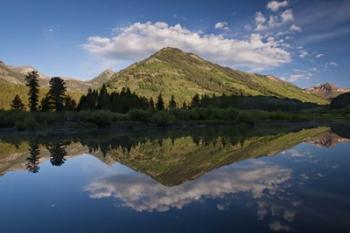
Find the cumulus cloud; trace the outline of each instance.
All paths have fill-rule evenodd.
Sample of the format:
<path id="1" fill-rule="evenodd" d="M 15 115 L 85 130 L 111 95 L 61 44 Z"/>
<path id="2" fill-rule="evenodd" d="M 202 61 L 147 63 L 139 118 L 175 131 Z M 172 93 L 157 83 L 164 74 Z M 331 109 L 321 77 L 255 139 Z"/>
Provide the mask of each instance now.
<path id="1" fill-rule="evenodd" d="M 324 56 L 324 54 L 320 54 L 322 53 L 318 54 L 317 53 L 316 58 L 322 58 L 320 57 Z"/>
<path id="2" fill-rule="evenodd" d="M 284 1 L 280 1 L 282 2 L 276 1 L 272 1 L 268 2 L 267 6 L 266 7 L 272 11 L 275 11 L 273 12 L 280 10 L 278 9 L 283 8 L 287 6 L 288 5 L 288 1 L 286 0 Z"/>
<path id="3" fill-rule="evenodd" d="M 308 55 L 310 54 L 305 50 L 301 50 L 299 54 L 300 59 L 301 58 L 304 58 Z"/>
<path id="4" fill-rule="evenodd" d="M 302 28 L 301 27 L 294 24 L 290 26 L 290 29 L 291 31 L 300 32 L 302 31 Z"/>
<path id="5" fill-rule="evenodd" d="M 242 40 L 226 38 L 222 35 L 208 34 L 202 34 L 188 29 L 178 24 L 171 26 L 164 22 L 151 23 L 153 22 L 142 23 L 138 22 L 121 29 L 112 37 L 105 37 L 95 36 L 89 37 L 87 41 L 83 46 L 86 50 L 93 54 L 110 59 L 136 61 L 145 58 L 155 52 L 165 47 L 174 47 L 198 54 L 208 59 L 223 65 L 232 66 L 230 67 L 239 65 L 254 69 L 259 69 L 278 66 L 284 63 L 288 63 L 292 60 L 289 52 L 282 48 L 273 40 L 266 41 L 258 34 L 252 34 L 249 39 Z"/>
<path id="6" fill-rule="evenodd" d="M 228 23 L 225 21 L 221 21 L 223 22 L 218 22 L 215 24 L 215 28 L 217 29 L 221 29 L 228 30 L 229 28 L 228 27 Z"/>
<path id="7" fill-rule="evenodd" d="M 291 9 L 287 9 L 289 10 L 285 10 L 281 15 L 282 21 L 285 22 L 289 22 L 294 21 L 294 19 L 293 10 Z"/>
<path id="8" fill-rule="evenodd" d="M 255 18 L 256 30 L 258 31 L 265 30 L 266 28 L 265 23 L 267 20 L 265 16 L 260 12 L 256 12 Z"/>
<path id="9" fill-rule="evenodd" d="M 193 181 L 190 181 L 178 186 L 172 187 L 167 187 L 160 184 L 148 177 L 138 174 L 132 175 L 122 174 L 118 174 L 110 176 L 97 180 L 86 187 L 86 191 L 90 192 L 90 197 L 98 199 L 109 197 L 113 197 L 121 200 L 124 206 L 128 207 L 140 212 L 146 211 L 149 212 L 155 211 L 162 212 L 167 211 L 173 208 L 181 209 L 192 202 L 201 200 L 203 198 L 219 198 L 225 195 L 243 192 L 250 192 L 254 198 L 261 198 L 265 195 L 273 195 L 284 189 L 283 185 L 291 179 L 291 170 L 280 167 L 276 165 L 258 164 L 252 164 L 245 167 L 227 167 L 219 169 L 203 176 Z"/>

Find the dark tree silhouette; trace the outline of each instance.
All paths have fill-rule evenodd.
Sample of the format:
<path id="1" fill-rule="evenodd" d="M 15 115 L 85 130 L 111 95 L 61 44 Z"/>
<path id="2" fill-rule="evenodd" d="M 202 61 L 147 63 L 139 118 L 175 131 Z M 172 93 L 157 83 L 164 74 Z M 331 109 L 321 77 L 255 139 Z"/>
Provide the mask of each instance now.
<path id="1" fill-rule="evenodd" d="M 60 143 L 55 143 L 47 146 L 47 148 L 50 154 L 50 161 L 53 166 L 60 166 L 64 164 L 65 160 L 65 158 L 64 158 L 67 154 L 66 150 L 64 145 Z"/>
<path id="2" fill-rule="evenodd" d="M 96 110 L 100 109 L 114 111 L 112 112 L 126 113 L 133 109 L 149 109 L 150 105 L 147 98 L 138 96 L 134 93 L 133 93 L 127 88 L 123 88 L 120 93 L 116 92 L 108 93 L 106 87 L 102 87 L 100 91 L 94 90 L 89 89 L 87 94 L 82 96 L 79 102 L 77 109 L 78 111 L 89 110 Z"/>
<path id="3" fill-rule="evenodd" d="M 37 71 L 32 71 L 27 74 L 25 78 L 26 80 L 26 85 L 29 89 L 28 95 L 28 99 L 30 111 L 36 111 L 38 110 L 39 92 L 39 80 L 38 82 L 39 75 Z"/>
<path id="4" fill-rule="evenodd" d="M 188 110 L 188 106 L 186 102 L 184 100 L 182 107 L 182 109 L 186 110 L 187 108 Z"/>
<path id="5" fill-rule="evenodd" d="M 193 108 L 200 107 L 200 98 L 198 94 L 194 95 L 196 96 L 193 96 L 191 103 L 191 107 Z"/>
<path id="6" fill-rule="evenodd" d="M 64 97 L 64 109 L 67 111 L 75 111 L 77 106 L 76 102 L 73 98 L 68 95 L 68 97 L 67 95 L 65 99 Z"/>
<path id="7" fill-rule="evenodd" d="M 109 110 L 111 107 L 110 95 L 108 94 L 107 87 L 104 83 L 103 85 L 99 92 L 97 101 L 98 109 Z"/>
<path id="8" fill-rule="evenodd" d="M 175 98 L 172 94 L 171 99 L 169 103 L 169 109 L 176 109 L 177 105 L 176 100 L 175 102 Z"/>
<path id="9" fill-rule="evenodd" d="M 46 95 L 43 99 L 42 97 L 41 104 L 41 111 L 44 111 L 45 112 L 53 110 L 54 108 L 52 100 L 49 95 Z"/>
<path id="10" fill-rule="evenodd" d="M 51 98 L 54 108 L 56 112 L 60 112 L 64 110 L 64 101 L 66 97 L 66 90 L 65 81 L 62 79 L 58 77 L 55 77 L 51 79 L 49 83 L 50 85 L 50 89 L 47 96 L 49 97 L 47 98 Z"/>
<path id="11" fill-rule="evenodd" d="M 159 94 L 158 99 L 157 97 L 156 109 L 160 111 L 165 109 L 164 102 L 162 95 L 163 94 Z"/>
<path id="12" fill-rule="evenodd" d="M 153 98 L 151 97 L 149 101 L 149 106 L 150 110 L 155 110 L 155 106 Z"/>
<path id="13" fill-rule="evenodd" d="M 25 108 L 24 103 L 23 105 L 22 99 L 18 96 L 20 95 L 16 95 L 12 101 L 11 106 L 12 109 L 14 110 L 23 111 Z"/>
<path id="14" fill-rule="evenodd" d="M 34 143 L 30 143 L 29 152 L 30 155 L 28 156 L 26 164 L 26 169 L 30 172 L 35 173 L 39 172 L 39 156 L 40 152 L 38 144 Z"/>

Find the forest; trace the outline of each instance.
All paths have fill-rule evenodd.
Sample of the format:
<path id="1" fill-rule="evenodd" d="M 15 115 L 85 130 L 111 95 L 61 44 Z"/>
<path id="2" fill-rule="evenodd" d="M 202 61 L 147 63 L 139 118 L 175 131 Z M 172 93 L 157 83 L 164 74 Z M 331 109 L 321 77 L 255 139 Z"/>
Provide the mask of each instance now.
<path id="1" fill-rule="evenodd" d="M 283 121 L 298 122 L 310 120 L 335 119 L 347 119 L 349 115 L 349 95 L 345 94 L 335 98 L 329 106 L 319 105 L 311 103 L 305 103 L 297 100 L 267 96 L 220 95 L 222 96 L 195 95 L 190 102 L 178 103 L 174 95 L 167 103 L 160 92 L 156 99 L 140 96 L 125 87 L 119 92 L 111 92 L 106 85 L 96 90 L 90 89 L 77 102 L 67 94 L 67 89 L 64 79 L 57 77 L 50 78 L 48 93 L 40 99 L 39 75 L 35 70 L 26 75 L 26 85 L 28 89 L 28 106 L 25 105 L 19 95 L 15 96 L 11 103 L 11 111 L 0 111 L 0 128 L 14 128 L 18 130 L 24 130 L 41 128 L 62 127 L 72 128 L 93 127 L 103 128 L 109 127 L 116 122 L 131 122 L 135 121 L 153 124 L 159 126 L 167 126 L 181 122 L 228 122 L 238 124 L 254 125 L 258 121 Z"/>

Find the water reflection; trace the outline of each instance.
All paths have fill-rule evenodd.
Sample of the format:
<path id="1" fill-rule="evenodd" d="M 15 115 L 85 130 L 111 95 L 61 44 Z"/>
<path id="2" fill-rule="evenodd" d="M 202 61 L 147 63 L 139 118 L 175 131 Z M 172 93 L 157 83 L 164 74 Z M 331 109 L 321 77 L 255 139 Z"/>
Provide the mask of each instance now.
<path id="1" fill-rule="evenodd" d="M 91 197 L 98 199 L 108 197 L 114 197 L 123 201 L 123 205 L 131 208 L 137 211 L 166 211 L 172 208 L 181 209 L 188 204 L 206 198 L 218 198 L 223 197 L 228 194 L 233 194 L 241 192 L 248 192 L 255 198 L 261 198 L 265 195 L 273 195 L 284 190 L 283 186 L 291 177 L 291 170 L 282 168 L 278 166 L 258 162 L 254 162 L 247 165 L 238 167 L 228 167 L 216 170 L 193 181 L 186 182 L 181 185 L 171 187 L 167 187 L 146 176 L 139 174 L 133 175 L 117 174 L 97 179 L 92 183 L 87 186 L 85 190 L 89 192 Z"/>
<path id="2" fill-rule="evenodd" d="M 71 189 L 83 194 L 75 201 L 86 198 L 83 206 L 93 203 L 113 200 L 118 206 L 108 202 L 107 207 L 131 211 L 140 215 L 167 214 L 177 211 L 186 211 L 198 203 L 214 203 L 215 212 L 212 208 L 210 213 L 214 217 L 226 212 L 233 215 L 236 209 L 254 212 L 255 224 L 262 223 L 271 231 L 290 231 L 298 228 L 297 224 L 303 217 L 310 222 L 310 215 L 317 221 L 329 218 L 323 206 L 336 205 L 332 214 L 348 216 L 349 209 L 341 210 L 339 206 L 347 206 L 350 202 L 348 198 L 335 195 L 322 189 L 322 180 L 326 180 L 330 170 L 338 170 L 341 162 L 319 157 L 309 148 L 303 148 L 304 143 L 315 145 L 321 151 L 335 149 L 339 143 L 349 142 L 341 126 L 334 129 L 327 127 L 312 128 L 280 129 L 275 130 L 255 129 L 248 131 L 226 128 L 218 130 L 209 128 L 186 131 L 180 130 L 148 133 L 116 134 L 112 132 L 103 132 L 90 135 L 39 136 L 35 137 L 31 135 L 13 138 L 6 136 L 0 136 L 0 174 L 6 174 L 12 171 L 26 170 L 35 174 L 32 179 L 39 177 L 46 167 L 61 166 L 57 171 L 63 171 L 73 157 L 81 158 L 83 154 L 89 154 L 100 160 L 103 168 L 96 168 L 95 173 L 86 179 L 85 183 Z M 345 221 L 335 220 L 327 225 L 343 224 L 341 229 L 349 229 Z M 128 168 L 126 173 L 115 168 L 116 164 L 122 164 Z M 325 196 L 330 203 L 314 204 L 313 199 L 323 200 Z M 87 166 L 83 160 L 78 164 L 87 169 L 94 168 L 91 164 Z M 59 193 L 66 188 L 58 187 L 53 191 Z M 71 171 L 70 175 L 76 175 L 79 171 Z M 45 173 L 45 179 L 50 178 L 50 173 Z M 69 183 L 74 186 L 76 180 L 72 179 Z M 243 221 L 238 215 L 233 217 Z M 313 187 L 318 181 L 321 185 Z M 0 177 L 1 181 L 9 177 Z M 310 208 L 310 203 L 316 205 Z M 231 225 L 232 221 L 226 223 Z M 341 184 L 335 187 L 340 188 Z"/>
<path id="3" fill-rule="evenodd" d="M 39 156 L 40 152 L 39 145 L 35 143 L 31 142 L 30 144 L 29 142 L 29 155 L 27 158 L 26 169 L 30 172 L 35 173 L 39 172 Z"/>

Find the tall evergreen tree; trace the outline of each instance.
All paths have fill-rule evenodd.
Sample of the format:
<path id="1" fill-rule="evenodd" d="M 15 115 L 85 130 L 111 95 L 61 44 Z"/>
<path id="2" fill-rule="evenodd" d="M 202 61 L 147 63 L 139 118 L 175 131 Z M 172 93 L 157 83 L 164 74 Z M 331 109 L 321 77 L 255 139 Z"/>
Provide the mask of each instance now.
<path id="1" fill-rule="evenodd" d="M 77 107 L 76 101 L 71 97 L 68 94 L 64 100 L 64 110 L 69 111 L 75 111 Z"/>
<path id="2" fill-rule="evenodd" d="M 107 87 L 104 83 L 101 89 L 100 89 L 97 101 L 98 109 L 109 110 L 110 110 L 111 106 L 110 96 L 107 90 Z"/>
<path id="3" fill-rule="evenodd" d="M 12 101 L 11 106 L 12 109 L 15 110 L 22 111 L 26 108 L 25 107 L 20 97 L 18 96 L 20 95 L 16 95 Z"/>
<path id="4" fill-rule="evenodd" d="M 58 77 L 55 77 L 51 79 L 49 83 L 50 85 L 50 89 L 48 93 L 49 98 L 51 98 L 56 112 L 60 112 L 64 110 L 64 100 L 66 97 L 66 90 L 65 81 L 62 79 Z"/>
<path id="5" fill-rule="evenodd" d="M 188 109 L 187 103 L 184 101 L 182 107 L 182 109 L 186 110 L 187 109 Z"/>
<path id="6" fill-rule="evenodd" d="M 155 110 L 155 106 L 153 98 L 151 97 L 149 101 L 149 106 L 150 110 Z"/>
<path id="7" fill-rule="evenodd" d="M 172 94 L 171 99 L 169 103 L 169 109 L 176 109 L 177 105 L 176 100 L 175 102 L 175 98 Z"/>
<path id="8" fill-rule="evenodd" d="M 201 106 L 200 105 L 200 98 L 198 94 L 194 95 L 196 96 L 193 96 L 191 103 L 191 107 L 194 108 Z"/>
<path id="9" fill-rule="evenodd" d="M 28 99 L 30 111 L 36 111 L 38 110 L 39 92 L 39 75 L 37 71 L 32 71 L 27 74 L 25 78 L 26 82 L 26 85 L 29 89 L 28 95 Z"/>
<path id="10" fill-rule="evenodd" d="M 159 94 L 158 99 L 157 97 L 156 109 L 160 111 L 165 109 L 164 102 L 162 95 L 163 94 Z"/>
<path id="11" fill-rule="evenodd" d="M 52 100 L 52 98 L 47 94 L 46 96 L 42 98 L 41 103 L 41 111 L 46 112 L 53 110 L 54 108 Z"/>

